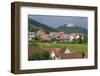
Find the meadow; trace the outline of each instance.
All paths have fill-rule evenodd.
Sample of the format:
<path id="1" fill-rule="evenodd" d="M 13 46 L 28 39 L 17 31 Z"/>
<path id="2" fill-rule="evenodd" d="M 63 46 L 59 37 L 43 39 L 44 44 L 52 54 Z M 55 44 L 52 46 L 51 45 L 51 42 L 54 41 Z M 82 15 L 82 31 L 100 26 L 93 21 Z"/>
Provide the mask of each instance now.
<path id="1" fill-rule="evenodd" d="M 44 48 L 67 48 L 72 52 L 78 52 L 76 51 L 80 52 L 84 53 L 82 52 L 87 53 L 88 49 L 88 45 L 86 44 L 69 44 L 65 43 L 67 44 L 63 43 L 51 43 L 44 42 L 40 43 L 37 43 L 38 45 Z"/>

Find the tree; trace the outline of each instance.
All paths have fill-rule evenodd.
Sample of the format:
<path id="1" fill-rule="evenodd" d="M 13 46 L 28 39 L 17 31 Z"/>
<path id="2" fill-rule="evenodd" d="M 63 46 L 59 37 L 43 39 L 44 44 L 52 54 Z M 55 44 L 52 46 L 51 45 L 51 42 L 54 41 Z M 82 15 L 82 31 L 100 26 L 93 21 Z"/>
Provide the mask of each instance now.
<path id="1" fill-rule="evenodd" d="M 83 40 L 82 42 L 82 36 L 80 35 L 78 42 L 80 44 L 82 44 Z"/>
<path id="2" fill-rule="evenodd" d="M 51 41 L 52 42 L 54 42 L 58 40 L 56 38 L 52 38 Z"/>
<path id="3" fill-rule="evenodd" d="M 51 59 L 50 54 L 48 51 L 35 51 L 29 55 L 29 60 L 50 60 Z"/>
<path id="4" fill-rule="evenodd" d="M 83 42 L 86 43 L 88 42 L 88 38 L 87 35 L 84 35 L 84 37 Z"/>
<path id="5" fill-rule="evenodd" d="M 82 40 L 82 36 L 81 35 L 78 41 L 78 43 L 83 44 L 83 43 L 87 43 L 88 41 L 88 39 L 86 35 L 84 35 Z"/>
<path id="6" fill-rule="evenodd" d="M 36 37 L 35 35 L 34 40 L 39 41 L 41 41 L 41 38 L 37 36 Z"/>

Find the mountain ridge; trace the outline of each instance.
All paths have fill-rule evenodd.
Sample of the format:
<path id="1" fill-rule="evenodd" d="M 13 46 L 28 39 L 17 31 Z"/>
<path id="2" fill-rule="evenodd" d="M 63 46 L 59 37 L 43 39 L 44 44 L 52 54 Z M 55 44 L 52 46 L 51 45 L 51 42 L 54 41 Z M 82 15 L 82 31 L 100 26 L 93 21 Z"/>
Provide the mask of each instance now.
<path id="1" fill-rule="evenodd" d="M 87 34 L 87 29 L 81 27 L 77 25 L 72 24 L 74 25 L 69 27 L 68 25 L 70 24 L 65 24 L 59 27 L 57 27 L 58 32 L 59 31 L 62 31 L 66 33 L 82 33 Z"/>
<path id="2" fill-rule="evenodd" d="M 65 24 L 60 26 L 56 28 L 53 28 L 46 25 L 37 21 L 30 18 L 28 18 L 28 22 L 29 28 L 28 27 L 29 31 L 33 31 L 36 32 L 37 30 L 41 30 L 41 29 L 48 32 L 59 32 L 57 31 L 61 32 L 64 31 L 62 32 L 69 33 L 82 33 L 87 34 L 87 29 L 81 27 L 77 25 L 71 23 L 69 24 Z"/>
<path id="3" fill-rule="evenodd" d="M 44 29 L 46 31 L 53 31 L 53 32 L 57 31 L 57 30 L 44 24 L 30 18 L 28 18 L 28 24 L 31 29 L 32 27 L 34 31 L 36 29 L 34 28 L 40 29 Z M 29 31 L 31 31 L 30 28 Z M 33 28 L 33 26 L 34 26 L 34 27 Z"/>

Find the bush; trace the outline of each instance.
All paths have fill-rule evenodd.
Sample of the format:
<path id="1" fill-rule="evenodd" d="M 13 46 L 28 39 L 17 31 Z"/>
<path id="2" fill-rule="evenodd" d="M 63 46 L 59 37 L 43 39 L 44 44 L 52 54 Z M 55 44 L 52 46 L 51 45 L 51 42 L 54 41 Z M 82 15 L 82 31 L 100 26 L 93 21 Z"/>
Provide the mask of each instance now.
<path id="1" fill-rule="evenodd" d="M 32 40 L 28 42 L 28 46 L 31 47 L 40 46 L 34 41 Z"/>
<path id="2" fill-rule="evenodd" d="M 50 57 L 50 53 L 47 51 L 36 51 L 32 52 L 29 56 L 29 60 L 50 60 L 51 58 Z"/>
<path id="3" fill-rule="evenodd" d="M 88 39 L 87 35 L 85 35 L 83 41 L 85 43 L 89 42 L 88 41 Z"/>
<path id="4" fill-rule="evenodd" d="M 54 42 L 58 40 L 55 38 L 53 38 L 49 41 Z"/>
<path id="5" fill-rule="evenodd" d="M 78 42 L 80 43 L 78 44 L 82 44 L 83 42 L 82 38 L 81 37 L 80 35 Z"/>
<path id="6" fill-rule="evenodd" d="M 88 40 L 87 36 L 83 36 L 84 38 L 83 40 L 80 35 L 79 41 L 78 39 L 79 44 L 83 44 L 88 42 Z"/>

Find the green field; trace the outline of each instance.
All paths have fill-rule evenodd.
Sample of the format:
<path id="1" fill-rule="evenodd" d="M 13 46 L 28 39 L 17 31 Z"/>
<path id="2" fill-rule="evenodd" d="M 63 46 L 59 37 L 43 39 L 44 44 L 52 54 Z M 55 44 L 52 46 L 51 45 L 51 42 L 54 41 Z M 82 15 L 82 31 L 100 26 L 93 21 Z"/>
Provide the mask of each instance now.
<path id="1" fill-rule="evenodd" d="M 38 45 L 43 47 L 44 48 L 56 48 L 54 47 L 59 48 L 67 48 L 72 52 L 76 52 L 77 51 L 86 53 L 88 50 L 88 45 L 86 44 L 71 44 L 59 43 L 51 43 L 43 42 L 41 43 L 37 43 Z"/>

